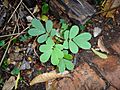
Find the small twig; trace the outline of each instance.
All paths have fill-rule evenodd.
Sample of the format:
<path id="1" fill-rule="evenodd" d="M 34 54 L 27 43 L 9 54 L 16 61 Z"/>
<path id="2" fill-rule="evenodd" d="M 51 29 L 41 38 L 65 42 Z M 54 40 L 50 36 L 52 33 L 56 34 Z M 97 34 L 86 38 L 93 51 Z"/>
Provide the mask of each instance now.
<path id="1" fill-rule="evenodd" d="M 26 5 L 22 2 L 23 5 L 32 16 L 34 19 L 35 17 L 33 14 Z"/>
<path id="2" fill-rule="evenodd" d="M 36 47 L 36 39 L 39 37 L 36 37 L 33 43 L 34 47 L 33 48 L 35 54 L 39 59 L 39 56 L 36 51 L 35 49 Z"/>
<path id="3" fill-rule="evenodd" d="M 11 40 L 13 36 L 11 36 L 10 41 L 9 40 L 8 45 L 5 51 L 5 53 L 4 53 L 0 63 L 0 67 L 1 66 L 5 57 L 10 45 L 12 40 Z M 13 35 L 16 29 L 16 24 L 13 31 Z"/>
<path id="4" fill-rule="evenodd" d="M 27 30 L 30 26 L 28 26 L 28 27 L 23 30 L 23 31 L 12 38 L 11 41 L 18 37 L 19 36 Z M 5 45 L 0 48 L 0 50 L 9 43 L 8 41 Z"/>
<path id="5" fill-rule="evenodd" d="M 21 4 L 23 0 L 21 0 L 17 6 L 8 20 L 7 23 L 9 23 L 16 11 L 18 9 Z M 6 27 L 6 25 L 4 26 L 2 31 L 4 31 Z"/>
<path id="6" fill-rule="evenodd" d="M 12 36 L 20 34 L 25 34 L 27 32 L 22 32 L 24 33 L 17 33 L 6 35 L 4 35 L 0 36 L 0 38 Z"/>

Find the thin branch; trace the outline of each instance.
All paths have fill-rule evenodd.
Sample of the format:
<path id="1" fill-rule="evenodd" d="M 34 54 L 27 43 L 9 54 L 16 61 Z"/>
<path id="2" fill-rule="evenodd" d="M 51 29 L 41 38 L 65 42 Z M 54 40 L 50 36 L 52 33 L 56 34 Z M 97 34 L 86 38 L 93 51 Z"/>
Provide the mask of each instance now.
<path id="1" fill-rule="evenodd" d="M 24 29 L 21 33 L 19 33 L 11 39 L 11 41 L 15 39 L 25 32 L 30 26 L 28 26 L 28 27 Z M 8 41 L 5 45 L 0 48 L 0 50 L 9 43 Z"/>
<path id="2" fill-rule="evenodd" d="M 23 0 L 20 0 L 19 4 L 17 6 L 8 20 L 7 23 L 9 23 L 15 13 L 21 4 Z M 5 30 L 6 26 L 7 25 L 5 25 L 2 31 L 1 32 Z"/>
<path id="3" fill-rule="evenodd" d="M 34 19 L 35 17 L 33 14 L 26 5 L 22 2 L 23 5 L 32 16 Z"/>
<path id="4" fill-rule="evenodd" d="M 6 35 L 4 35 L 0 36 L 0 38 L 12 36 L 20 34 L 25 34 L 27 32 L 22 32 L 24 33 L 17 33 Z"/>
<path id="5" fill-rule="evenodd" d="M 12 40 L 11 40 L 13 36 L 11 36 L 9 43 L 8 41 L 8 46 L 7 47 L 1 60 L 0 65 L 1 66 L 6 55 L 10 45 Z M 16 24 L 13 31 L 13 35 L 16 29 Z"/>

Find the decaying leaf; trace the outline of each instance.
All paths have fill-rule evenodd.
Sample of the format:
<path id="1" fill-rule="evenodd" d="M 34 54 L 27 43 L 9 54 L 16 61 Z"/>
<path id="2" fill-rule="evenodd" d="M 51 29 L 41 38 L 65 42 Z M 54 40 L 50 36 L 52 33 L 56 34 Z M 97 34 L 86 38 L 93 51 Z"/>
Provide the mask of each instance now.
<path id="1" fill-rule="evenodd" d="M 48 81 L 53 79 L 60 78 L 64 77 L 69 76 L 69 72 L 67 71 L 66 71 L 62 73 L 58 73 L 54 71 L 53 72 L 45 73 L 39 75 L 34 78 L 30 83 L 30 85 L 33 85 L 37 83 L 44 82 Z"/>
<path id="2" fill-rule="evenodd" d="M 30 68 L 30 63 L 29 62 L 24 59 L 26 58 L 24 58 L 22 63 L 20 67 L 21 70 L 30 69 L 31 67 Z"/>
<path id="3" fill-rule="evenodd" d="M 103 11 L 106 11 L 116 7 L 120 6 L 120 0 L 107 0 L 103 9 Z M 117 9 L 113 9 L 113 10 L 106 12 L 103 13 L 103 17 L 104 16 L 113 18 L 114 21 L 114 14 L 116 10 Z"/>
<path id="4" fill-rule="evenodd" d="M 7 8 L 8 8 L 9 2 L 8 0 L 4 0 L 3 3 L 3 5 Z"/>
<path id="5" fill-rule="evenodd" d="M 99 37 L 98 41 L 98 45 L 99 49 L 103 52 L 109 53 L 108 49 L 106 48 L 103 42 L 103 36 L 102 36 L 100 37 Z"/>
<path id="6" fill-rule="evenodd" d="M 11 76 L 5 83 L 2 89 L 3 90 L 12 90 L 15 85 L 15 77 L 13 76 Z"/>
<path id="7" fill-rule="evenodd" d="M 104 59 L 108 58 L 106 54 L 99 52 L 92 48 L 92 51 L 101 58 Z"/>

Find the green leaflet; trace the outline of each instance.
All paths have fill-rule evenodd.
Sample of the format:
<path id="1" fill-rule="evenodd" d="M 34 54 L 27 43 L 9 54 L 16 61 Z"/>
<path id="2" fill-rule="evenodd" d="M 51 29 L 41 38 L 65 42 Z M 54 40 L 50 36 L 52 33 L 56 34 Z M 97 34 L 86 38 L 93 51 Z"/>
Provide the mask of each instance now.
<path id="1" fill-rule="evenodd" d="M 58 68 L 60 72 L 64 72 L 66 67 L 65 66 L 64 60 L 62 59 L 61 59 L 58 65 Z"/>
<path id="2" fill-rule="evenodd" d="M 69 70 L 73 70 L 74 66 L 74 64 L 70 61 L 64 59 L 65 64 L 67 69 Z"/>
<path id="3" fill-rule="evenodd" d="M 40 21 L 41 20 L 39 20 L 35 18 L 36 19 L 33 19 L 31 23 L 33 27 L 44 32 L 45 32 L 45 28 L 44 27 Z"/>
<path id="4" fill-rule="evenodd" d="M 71 27 L 69 37 L 71 39 L 75 37 L 78 33 L 79 31 L 79 27 L 75 25 Z"/>
<path id="5" fill-rule="evenodd" d="M 0 40 L 0 46 L 1 46 L 5 45 L 5 41 L 4 40 Z"/>
<path id="6" fill-rule="evenodd" d="M 51 45 L 43 44 L 45 45 L 41 45 L 39 48 L 39 49 L 41 52 L 45 52 L 51 49 L 52 49 L 53 46 Z"/>
<path id="7" fill-rule="evenodd" d="M 73 41 L 69 40 L 69 47 L 71 52 L 73 53 L 77 53 L 78 51 L 78 47 Z"/>
<path id="8" fill-rule="evenodd" d="M 29 34 L 29 35 L 33 36 L 37 36 L 43 34 L 45 32 L 40 30 L 39 30 L 35 28 L 31 28 L 31 30 L 30 28 L 28 32 Z"/>
<path id="9" fill-rule="evenodd" d="M 37 41 L 38 43 L 42 43 L 46 41 L 48 37 L 48 36 L 47 32 L 46 34 L 44 34 L 38 37 Z"/>
<path id="10" fill-rule="evenodd" d="M 53 50 L 48 50 L 48 51 L 43 53 L 40 57 L 40 61 L 44 63 L 48 61 L 51 55 L 52 51 Z"/>
<path id="11" fill-rule="evenodd" d="M 64 49 L 68 49 L 68 40 L 65 40 L 63 44 Z"/>
<path id="12" fill-rule="evenodd" d="M 49 6 L 46 2 L 42 7 L 42 14 L 47 14 L 49 10 Z"/>
<path id="13" fill-rule="evenodd" d="M 46 28 L 47 32 L 50 32 L 52 30 L 53 26 L 53 22 L 50 20 L 49 19 L 46 23 Z"/>

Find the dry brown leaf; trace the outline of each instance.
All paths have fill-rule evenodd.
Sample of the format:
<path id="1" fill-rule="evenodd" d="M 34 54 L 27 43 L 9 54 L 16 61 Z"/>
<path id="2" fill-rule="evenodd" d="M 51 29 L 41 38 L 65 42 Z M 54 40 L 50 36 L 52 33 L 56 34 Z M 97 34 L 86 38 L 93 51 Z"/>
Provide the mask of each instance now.
<path id="1" fill-rule="evenodd" d="M 103 40 L 103 36 L 102 36 L 100 37 L 99 37 L 98 41 L 98 45 L 99 49 L 103 52 L 109 53 L 108 49 L 104 46 Z"/>
<path id="2" fill-rule="evenodd" d="M 37 76 L 30 82 L 30 85 L 33 85 L 37 83 L 44 82 L 54 79 L 64 77 L 69 76 L 69 72 L 67 71 L 63 72 L 65 73 L 58 73 L 54 72 L 44 73 Z"/>
<path id="3" fill-rule="evenodd" d="M 2 89 L 3 90 L 12 90 L 15 85 L 15 77 L 13 76 L 11 76 L 5 83 Z"/>
<path id="4" fill-rule="evenodd" d="M 103 11 L 106 11 L 116 7 L 120 6 L 120 0 L 107 0 L 103 9 Z M 114 21 L 114 14 L 116 10 L 116 9 L 106 12 L 104 12 L 103 15 L 104 16 L 113 18 Z"/>

